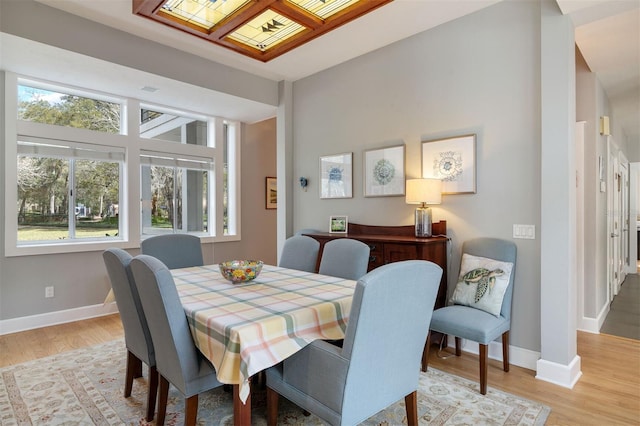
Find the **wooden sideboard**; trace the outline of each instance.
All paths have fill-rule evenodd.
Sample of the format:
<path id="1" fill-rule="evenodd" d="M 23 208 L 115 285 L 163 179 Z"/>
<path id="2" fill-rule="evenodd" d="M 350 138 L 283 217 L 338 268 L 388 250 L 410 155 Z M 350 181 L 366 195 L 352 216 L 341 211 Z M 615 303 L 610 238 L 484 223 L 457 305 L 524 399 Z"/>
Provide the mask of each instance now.
<path id="1" fill-rule="evenodd" d="M 374 226 L 349 223 L 348 228 L 348 233 L 304 233 L 319 241 L 321 246 L 318 258 L 317 271 L 325 243 L 338 238 L 349 238 L 361 241 L 369 245 L 370 249 L 369 271 L 373 269 L 388 263 L 406 260 L 428 260 L 440 266 L 444 271 L 440 282 L 438 294 L 436 299 L 435 308 L 446 306 L 447 286 L 447 252 L 446 221 L 441 221 L 433 224 L 432 229 L 434 237 L 425 238 L 415 236 L 414 225 L 404 226 Z"/>

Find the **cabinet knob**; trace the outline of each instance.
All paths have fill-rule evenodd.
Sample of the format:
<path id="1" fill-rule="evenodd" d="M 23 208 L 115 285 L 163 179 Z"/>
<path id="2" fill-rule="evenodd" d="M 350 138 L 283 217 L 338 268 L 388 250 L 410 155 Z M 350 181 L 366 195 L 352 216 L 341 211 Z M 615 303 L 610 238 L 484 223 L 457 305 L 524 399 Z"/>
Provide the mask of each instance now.
<path id="1" fill-rule="evenodd" d="M 374 244 L 369 244 L 370 251 L 374 251 L 376 249 L 376 245 Z"/>
<path id="2" fill-rule="evenodd" d="M 376 256 L 370 256 L 369 258 L 369 262 L 372 263 L 376 261 Z"/>

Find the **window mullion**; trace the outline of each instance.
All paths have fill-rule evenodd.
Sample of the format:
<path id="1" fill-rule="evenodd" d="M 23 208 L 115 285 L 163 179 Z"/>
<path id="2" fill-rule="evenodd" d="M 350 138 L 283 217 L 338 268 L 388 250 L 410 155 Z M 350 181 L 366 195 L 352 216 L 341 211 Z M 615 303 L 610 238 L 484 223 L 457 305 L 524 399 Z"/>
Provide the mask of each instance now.
<path id="1" fill-rule="evenodd" d="M 173 201 L 172 205 L 173 215 L 173 229 L 176 234 L 179 230 L 178 226 L 178 222 L 177 195 L 176 197 L 177 190 L 178 168 L 174 166 L 173 171 L 173 190 L 172 195 Z"/>
<path id="2" fill-rule="evenodd" d="M 69 177 L 68 200 L 68 232 L 70 241 L 76 239 L 76 221 L 75 208 L 76 204 L 75 200 L 77 195 L 75 185 L 76 187 L 75 164 L 75 159 L 69 159 Z"/>

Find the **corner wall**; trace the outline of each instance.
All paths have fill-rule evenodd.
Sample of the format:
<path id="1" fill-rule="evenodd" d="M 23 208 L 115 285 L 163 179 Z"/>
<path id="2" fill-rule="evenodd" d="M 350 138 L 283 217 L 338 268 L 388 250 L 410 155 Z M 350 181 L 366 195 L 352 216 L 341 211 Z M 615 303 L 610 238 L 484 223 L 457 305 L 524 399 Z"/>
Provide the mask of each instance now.
<path id="1" fill-rule="evenodd" d="M 236 259 L 258 259 L 270 264 L 276 264 L 277 251 L 276 244 L 277 210 L 266 209 L 266 196 L 265 191 L 266 177 L 276 177 L 276 119 L 272 118 L 261 122 L 243 125 L 241 154 L 242 168 L 241 194 L 242 214 L 241 220 L 242 232 L 242 240 L 215 244 L 213 262 L 217 263 L 222 261 Z"/>
<path id="2" fill-rule="evenodd" d="M 309 177 L 308 191 L 294 190 L 294 227 L 327 229 L 329 215 L 346 214 L 351 222 L 375 225 L 412 225 L 414 206 L 406 205 L 404 197 L 364 198 L 363 193 L 363 151 L 402 144 L 406 146 L 406 178 L 421 176 L 421 141 L 477 133 L 477 194 L 444 195 L 442 204 L 434 208 L 434 221 L 446 219 L 452 242 L 449 272 L 449 294 L 453 290 L 459 270 L 459 254 L 462 241 L 480 236 L 512 239 L 512 224 L 531 224 L 536 226 L 538 239 L 513 241 L 519 246 L 511 339 L 514 346 L 535 351 L 540 351 L 540 114 L 540 9 L 537 2 L 504 2 L 396 43 L 294 83 L 294 177 Z M 353 199 L 319 199 L 319 156 L 353 151 Z"/>

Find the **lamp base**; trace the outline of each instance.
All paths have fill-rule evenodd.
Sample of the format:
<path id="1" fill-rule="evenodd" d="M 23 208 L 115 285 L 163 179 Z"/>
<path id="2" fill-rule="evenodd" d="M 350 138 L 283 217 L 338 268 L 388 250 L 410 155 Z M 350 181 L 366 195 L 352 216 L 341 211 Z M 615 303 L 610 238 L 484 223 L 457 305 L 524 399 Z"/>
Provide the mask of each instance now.
<path id="1" fill-rule="evenodd" d="M 415 237 L 432 237 L 432 215 L 430 207 L 418 207 L 415 211 Z"/>

